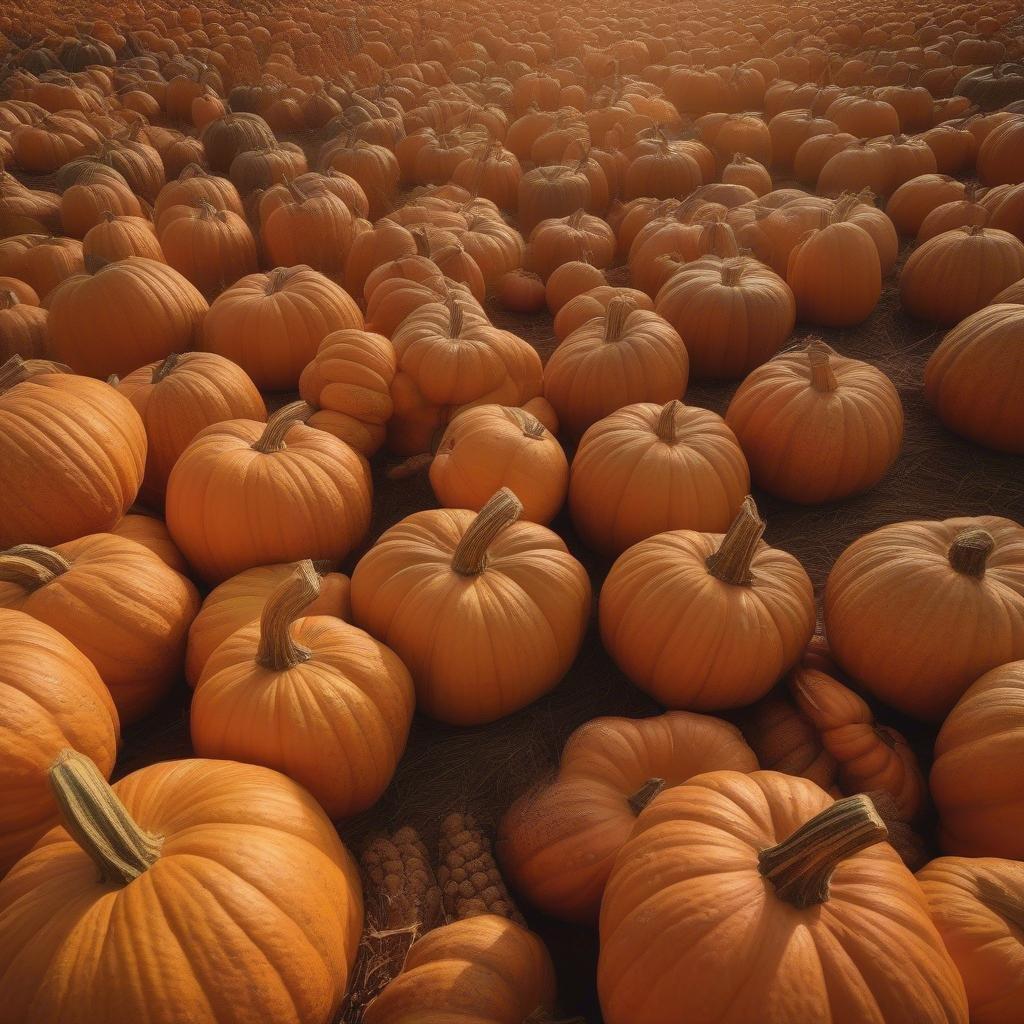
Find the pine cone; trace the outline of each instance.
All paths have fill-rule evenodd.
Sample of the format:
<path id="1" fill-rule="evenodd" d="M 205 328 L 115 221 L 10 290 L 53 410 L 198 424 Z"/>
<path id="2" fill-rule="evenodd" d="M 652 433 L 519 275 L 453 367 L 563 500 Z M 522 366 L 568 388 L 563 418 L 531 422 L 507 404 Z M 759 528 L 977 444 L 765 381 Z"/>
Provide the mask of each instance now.
<path id="1" fill-rule="evenodd" d="M 425 847 L 417 832 L 409 827 L 403 827 L 390 836 L 378 836 L 367 845 L 361 856 L 361 865 L 368 897 L 367 911 L 378 930 L 401 927 L 417 921 L 421 923 L 421 930 L 426 931 L 442 923 L 440 891 Z M 371 900 L 378 905 L 371 907 Z"/>

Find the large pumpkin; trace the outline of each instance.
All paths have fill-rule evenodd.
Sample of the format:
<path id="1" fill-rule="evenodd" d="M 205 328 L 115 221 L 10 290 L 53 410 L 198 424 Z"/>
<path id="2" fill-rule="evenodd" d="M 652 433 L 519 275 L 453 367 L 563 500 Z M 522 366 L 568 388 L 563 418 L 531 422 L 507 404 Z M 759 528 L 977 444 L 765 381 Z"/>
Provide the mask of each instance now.
<path id="1" fill-rule="evenodd" d="M 545 525 L 552 520 L 564 503 L 568 484 L 569 468 L 563 449 L 555 437 L 538 419 L 522 408 L 496 405 L 480 405 L 464 410 L 451 421 L 442 436 L 430 467 L 430 483 L 440 504 L 446 507 L 479 511 L 499 488 L 508 487 L 523 503 L 523 519 Z"/>
<path id="2" fill-rule="evenodd" d="M 969 857 L 996 856 L 1024 860 L 1024 785 L 1019 767 L 1024 749 L 1024 661 L 1013 661 L 985 673 L 968 689 L 950 713 L 937 736 L 930 785 L 940 820 L 940 843 L 946 852 Z"/>
<path id="3" fill-rule="evenodd" d="M 115 762 L 119 737 L 119 720 L 109 692 L 90 661 L 59 632 L 23 613 L 0 608 L 0 740 L 5 754 L 0 762 L 0 781 L 5 795 L 0 810 L 0 879 L 56 821 L 58 811 L 49 788 L 47 774 L 51 762 L 64 747 L 70 746 L 91 758 L 105 777 L 109 777 Z"/>
<path id="4" fill-rule="evenodd" d="M 811 583 L 801 564 L 791 555 L 760 542 L 765 527 L 751 498 L 746 498 L 726 535 L 683 530 L 659 534 L 632 546 L 614 563 L 600 594 L 601 637 L 610 655 L 633 683 L 669 707 L 714 711 L 748 704 L 763 696 L 800 656 L 813 631 L 815 615 Z"/>
<path id="5" fill-rule="evenodd" d="M 932 918 L 964 982 L 972 1024 L 1024 1024 L 1024 944 L 1019 935 L 1024 926 L 1024 865 L 1021 861 L 989 857 L 939 857 L 917 872 L 917 879 L 926 898 Z"/>
<path id="6" fill-rule="evenodd" d="M 711 1024 L 825 1022 L 840 1024 L 966 1024 L 968 1011 L 962 982 L 944 947 L 914 878 L 885 840 L 888 832 L 867 796 L 835 801 L 810 781 L 765 771 L 749 774 L 721 771 L 708 773 L 661 794 L 642 813 L 613 867 L 601 907 L 598 988 L 606 1024 Z"/>
<path id="7" fill-rule="evenodd" d="M 900 453 L 903 434 L 903 411 L 898 392 L 886 375 L 869 363 L 841 356 L 819 340 L 812 340 L 804 349 L 783 353 L 751 372 L 735 393 L 724 417 L 744 450 L 755 483 L 770 493 L 791 501 L 807 504 L 838 500 L 870 489 L 884 477 Z"/>
<path id="8" fill-rule="evenodd" d="M 65 635 L 94 664 L 110 690 L 122 722 L 128 725 L 151 711 L 181 674 L 188 628 L 199 609 L 199 597 L 193 585 L 146 548 L 133 541 L 110 534 L 95 534 L 49 548 L 21 544 L 0 554 L 0 606 L 23 611 Z"/>
<path id="9" fill-rule="evenodd" d="M 367 464 L 353 449 L 329 434 L 300 423 L 312 410 L 300 401 L 278 410 L 266 423 L 238 419 L 212 425 L 198 434 L 176 463 L 167 482 L 166 519 L 173 538 L 197 573 L 208 582 L 219 582 L 249 567 L 306 558 L 339 560 L 361 541 L 369 525 L 372 487 Z"/>
<path id="10" fill-rule="evenodd" d="M 173 352 L 185 352 L 195 344 L 208 307 L 205 299 L 187 279 L 170 267 L 152 260 L 135 257 L 104 265 L 91 274 L 73 275 L 58 286 L 48 300 L 51 355 L 84 375 L 105 378 L 112 374 L 124 375 L 149 362 L 161 360 Z"/>
<path id="11" fill-rule="evenodd" d="M 2 1024 L 67 1024 L 69 998 L 80 1008 L 74 1013 L 91 1024 L 178 1024 L 185 1020 L 199 1024 L 330 1024 L 344 996 L 362 928 L 362 899 L 358 871 L 327 818 L 308 793 L 282 775 L 262 767 L 199 759 L 164 762 L 143 768 L 109 788 L 90 760 L 65 750 L 48 772 L 64 826 L 52 829 L 0 884 L 0 979 L 5 995 L 0 1011 Z"/>
<path id="12" fill-rule="evenodd" d="M 259 619 L 240 628 L 216 648 L 202 669 L 191 708 L 191 735 L 196 754 L 265 765 L 277 769 L 305 786 L 332 818 L 348 817 L 372 806 L 387 787 L 405 747 L 414 707 L 414 691 L 408 671 L 392 651 L 342 619 L 326 615 L 300 616 L 319 595 L 321 585 L 311 562 L 306 561 L 269 596 Z"/>
<path id="13" fill-rule="evenodd" d="M 941 720 L 975 679 L 990 668 L 1024 656 L 1024 528 L 1009 519 L 982 516 L 934 521 L 916 521 L 891 524 L 859 538 L 842 553 L 828 576 L 824 602 L 825 623 L 832 653 L 842 668 L 875 696 L 903 712 L 930 721 Z"/>
<path id="14" fill-rule="evenodd" d="M 644 719 L 597 718 L 581 726 L 566 741 L 556 778 L 522 795 L 502 817 L 496 849 L 503 869 L 513 886 L 543 912 L 572 921 L 596 922 L 604 886 L 620 848 L 628 841 L 637 817 L 659 792 L 709 771 L 726 769 L 744 772 L 757 771 L 759 763 L 735 726 L 715 718 L 679 710 Z"/>
<path id="15" fill-rule="evenodd" d="M 67 373 L 53 372 L 32 374 L 21 359 L 14 357 L 0 367 L 0 465 L 4 466 L 3 485 L 0 489 L 0 549 L 16 543 L 54 544 L 113 526 L 134 502 L 142 480 L 146 456 L 146 428 L 128 400 L 106 384 Z"/>
<path id="16" fill-rule="evenodd" d="M 523 506 L 507 488 L 495 494 L 479 513 L 446 509 L 417 512 L 386 531 L 359 562 L 351 580 L 354 620 L 397 652 L 413 674 L 419 708 L 436 719 L 460 725 L 488 723 L 519 709 L 556 686 L 577 654 L 590 613 L 591 591 L 588 575 L 555 533 L 537 524 L 518 521 Z"/>
<path id="17" fill-rule="evenodd" d="M 148 443 L 145 475 L 140 493 L 142 500 L 160 507 L 163 503 L 167 479 L 177 459 L 199 431 L 212 424 L 238 418 L 265 420 L 266 410 L 263 400 L 252 381 L 238 365 L 216 354 L 193 352 L 181 354 L 173 353 L 163 360 L 144 366 L 123 378 L 117 385 L 119 391 L 131 401 L 145 424 Z"/>
<path id="18" fill-rule="evenodd" d="M 686 529 L 704 532 L 725 532 L 750 489 L 747 463 L 731 430 L 716 413 L 674 399 L 663 406 L 648 403 L 630 404 L 593 424 L 583 436 L 572 461 L 568 499 L 574 525 L 586 545 L 606 555 L 616 556 L 636 542 L 665 531 Z"/>

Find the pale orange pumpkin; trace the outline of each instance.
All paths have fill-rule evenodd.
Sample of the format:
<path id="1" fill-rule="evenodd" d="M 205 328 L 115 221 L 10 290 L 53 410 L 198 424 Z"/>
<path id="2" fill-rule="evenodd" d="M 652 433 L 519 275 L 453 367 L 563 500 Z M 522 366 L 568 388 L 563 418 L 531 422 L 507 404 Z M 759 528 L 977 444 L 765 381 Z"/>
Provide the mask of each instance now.
<path id="1" fill-rule="evenodd" d="M 554 320 L 554 332 L 557 339 L 562 341 L 587 322 L 605 315 L 609 304 L 616 297 L 625 297 L 638 309 L 654 311 L 654 304 L 650 296 L 636 289 L 602 284 L 588 290 L 567 301 L 559 310 Z"/>

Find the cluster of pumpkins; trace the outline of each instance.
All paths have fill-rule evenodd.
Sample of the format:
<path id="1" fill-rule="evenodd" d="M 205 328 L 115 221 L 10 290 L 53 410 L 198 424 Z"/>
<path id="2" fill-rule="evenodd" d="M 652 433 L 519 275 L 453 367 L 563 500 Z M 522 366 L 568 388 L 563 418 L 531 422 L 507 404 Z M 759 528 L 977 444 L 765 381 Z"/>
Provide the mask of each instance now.
<path id="1" fill-rule="evenodd" d="M 556 776 L 507 808 L 494 849 L 512 891 L 551 917 L 600 928 L 599 997 L 607 1024 L 910 1024 L 1022 1024 L 1024 1003 L 1024 526 L 995 516 L 890 524 L 850 544 L 828 574 L 821 642 L 812 583 L 797 558 L 767 544 L 751 487 L 799 505 L 839 501 L 878 485 L 901 453 L 904 408 L 886 374 L 813 338 L 793 345 L 794 328 L 852 328 L 873 315 L 906 241 L 916 240 L 894 283 L 906 313 L 947 332 L 926 364 L 923 394 L 943 425 L 982 447 L 1024 456 L 1024 43 L 1014 2 L 665 5 L 408 5 L 107 5 L 9 4 L 0 31 L 0 1024 L 330 1024 L 366 945 L 361 874 L 331 824 L 370 809 L 390 785 L 416 711 L 453 727 L 492 724 L 556 688 L 580 652 L 594 604 L 590 575 L 550 525 L 565 506 L 581 544 L 611 565 L 597 598 L 600 641 L 627 678 L 667 710 L 647 719 L 595 718 L 569 738 Z M 345 1020 L 541 1024 L 557 1017 L 555 972 L 544 944 L 523 925 L 477 835 L 453 825 L 448 878 L 468 892 Z M 152 712 L 184 675 L 191 687 L 192 759 L 153 764 L 111 785 L 122 729 Z M 396 477 L 426 469 L 437 502 L 370 539 L 374 474 L 387 452 Z M 878 721 L 863 695 L 939 729 L 929 779 L 904 736 Z M 690 380 L 740 382 L 724 417 L 682 401 Z M 558 343 L 547 358 L 503 324 L 545 310 Z M 935 805 L 944 856 L 923 865 L 913 832 Z M 743 731 L 712 713 L 749 709 Z"/>

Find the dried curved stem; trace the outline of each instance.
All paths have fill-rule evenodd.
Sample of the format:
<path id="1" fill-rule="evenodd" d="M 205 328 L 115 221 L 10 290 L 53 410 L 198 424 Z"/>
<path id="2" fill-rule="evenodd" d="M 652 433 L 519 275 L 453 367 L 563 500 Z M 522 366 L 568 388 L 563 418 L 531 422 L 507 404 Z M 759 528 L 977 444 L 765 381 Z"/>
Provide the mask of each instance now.
<path id="1" fill-rule="evenodd" d="M 520 517 L 524 507 L 516 496 L 509 488 L 502 488 L 492 496 L 478 513 L 456 548 L 451 563 L 452 570 L 462 576 L 474 576 L 483 572 L 487 564 L 487 554 L 489 546 L 500 533 Z"/>
<path id="2" fill-rule="evenodd" d="M 820 392 L 831 392 L 837 390 L 839 385 L 831 365 L 832 350 L 823 342 L 818 339 L 812 339 L 805 350 L 810 366 L 810 376 L 812 388 Z"/>
<path id="3" fill-rule="evenodd" d="M 705 560 L 709 574 L 731 585 L 748 586 L 752 584 L 751 563 L 767 524 L 760 517 L 752 496 L 746 496 L 738 513 L 717 550 Z"/>
<path id="4" fill-rule="evenodd" d="M 286 434 L 298 422 L 304 421 L 315 411 L 312 406 L 301 400 L 289 404 L 283 407 L 270 416 L 260 437 L 251 446 L 253 450 L 266 454 L 283 450 Z"/>
<path id="5" fill-rule="evenodd" d="M 182 357 L 180 353 L 171 353 L 153 370 L 151 383 L 155 384 L 165 379 L 176 367 Z"/>
<path id="6" fill-rule="evenodd" d="M 290 669 L 310 658 L 311 652 L 295 642 L 291 634 L 292 624 L 306 606 L 320 594 L 320 579 L 312 561 L 307 559 L 298 563 L 295 574 L 279 586 L 270 597 L 262 613 L 260 624 L 260 637 L 256 660 L 261 666 L 278 672 Z"/>
<path id="7" fill-rule="evenodd" d="M 651 777 L 637 791 L 628 798 L 627 802 L 635 815 L 639 815 L 644 808 L 659 794 L 665 789 L 667 784 L 665 779 L 657 777 Z"/>
<path id="8" fill-rule="evenodd" d="M 53 549 L 31 544 L 23 544 L 14 546 L 0 553 L 0 581 L 14 583 L 30 593 L 44 586 L 70 569 L 72 565 L 62 555 Z"/>

